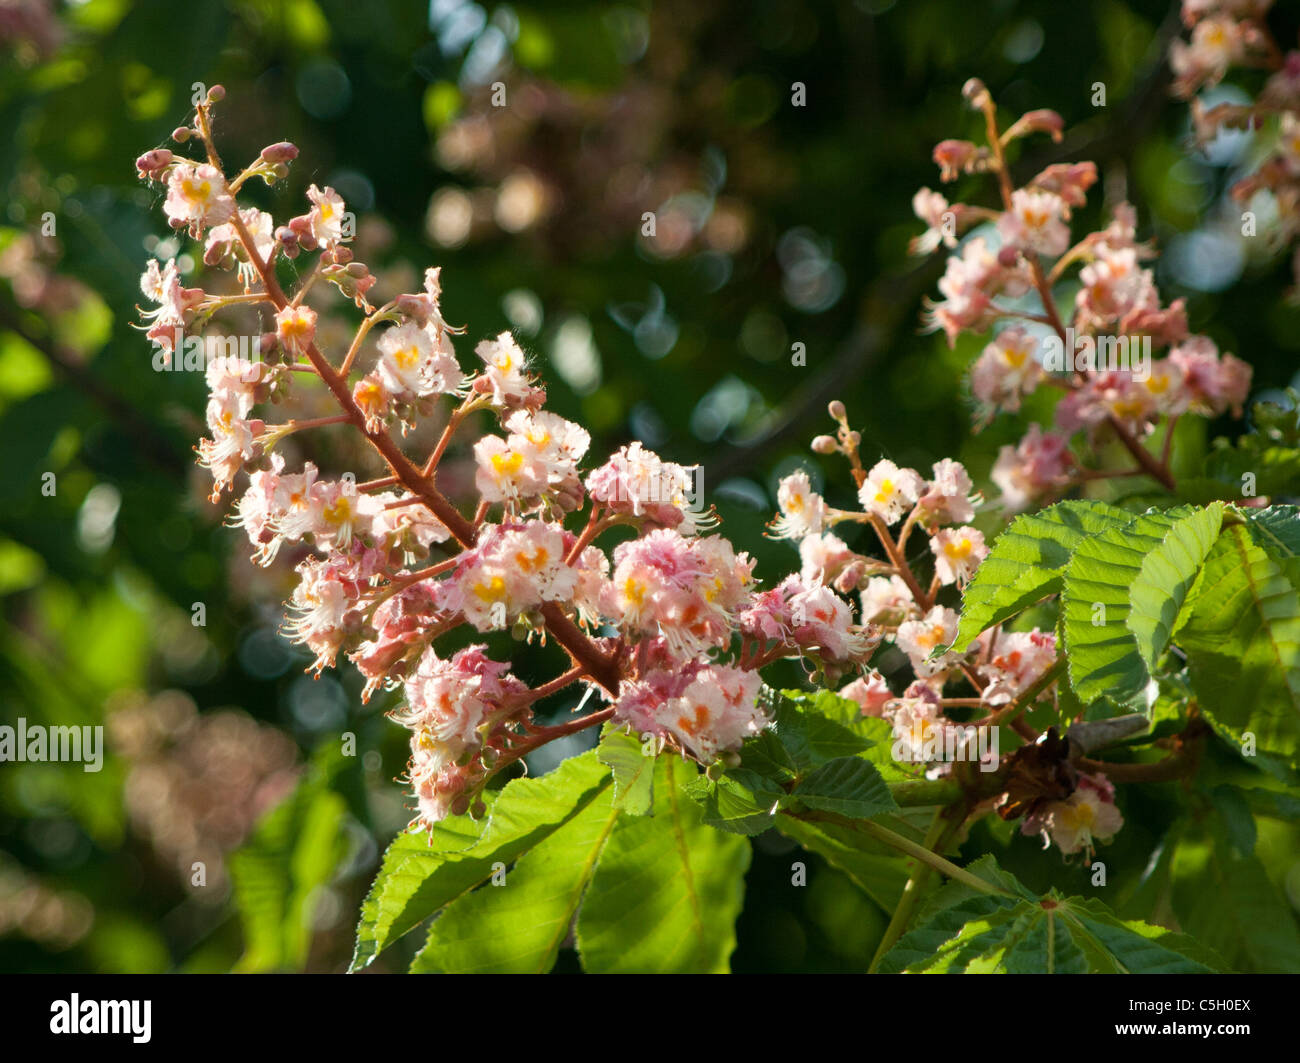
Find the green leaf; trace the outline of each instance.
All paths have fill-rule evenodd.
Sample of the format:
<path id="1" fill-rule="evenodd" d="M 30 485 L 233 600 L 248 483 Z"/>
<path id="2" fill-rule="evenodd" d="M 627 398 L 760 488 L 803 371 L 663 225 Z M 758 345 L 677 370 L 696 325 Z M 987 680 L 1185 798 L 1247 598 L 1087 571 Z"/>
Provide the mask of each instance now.
<path id="1" fill-rule="evenodd" d="M 491 861 L 486 855 L 478 861 L 460 858 L 479 841 L 488 824 L 487 816 L 477 820 L 466 815 L 449 817 L 436 825 L 433 832 L 405 830 L 386 849 L 380 869 L 362 906 L 350 972 L 366 966 L 383 950 L 423 920 L 446 901 L 473 887 L 490 874 Z M 484 793 L 484 802 L 496 802 L 497 792 Z"/>
<path id="2" fill-rule="evenodd" d="M 791 797 L 807 807 L 855 819 L 871 818 L 882 813 L 897 811 L 898 807 L 880 773 L 868 761 L 855 757 L 840 757 L 825 763 L 804 776 L 791 793 Z"/>
<path id="3" fill-rule="evenodd" d="M 771 732 L 777 737 L 797 771 L 803 772 L 838 758 L 850 757 L 867 749 L 871 743 L 846 725 L 827 716 L 817 709 L 805 707 L 808 699 L 799 692 L 778 693 L 769 691 L 763 695 L 766 710 L 773 721 Z"/>
<path id="4" fill-rule="evenodd" d="M 1244 856 L 1253 856 L 1257 839 L 1257 829 L 1249 802 L 1240 788 L 1232 785 L 1219 785 L 1210 794 L 1225 829 L 1226 836 L 1238 853 Z"/>
<path id="5" fill-rule="evenodd" d="M 1099 899 L 1061 898 L 1053 891 L 1039 899 L 984 857 L 968 869 L 1005 890 L 996 894 L 981 893 L 963 883 L 951 882 L 940 888 L 918 914 L 916 927 L 901 938 L 879 965 L 883 973 L 1207 973 L 1222 967 L 1222 962 L 1214 953 L 1186 936 L 1142 923 L 1119 920 Z"/>
<path id="6" fill-rule="evenodd" d="M 1148 553 L 1142 560 L 1137 577 L 1129 588 L 1131 606 L 1127 622 L 1147 669 L 1154 670 L 1158 659 L 1167 647 L 1180 611 L 1202 564 L 1213 546 L 1221 528 L 1223 505 L 1216 503 L 1199 510 L 1172 526 L 1159 546 Z"/>
<path id="7" fill-rule="evenodd" d="M 597 759 L 612 770 L 615 798 L 624 811 L 632 815 L 644 815 L 652 813 L 656 757 L 646 755 L 641 743 L 636 736 L 607 724 L 598 748 Z"/>
<path id="8" fill-rule="evenodd" d="M 487 820 L 477 823 L 466 817 L 452 817 L 437 825 L 430 838 L 424 833 L 403 833 L 391 844 L 362 910 L 351 971 L 368 965 L 376 955 L 437 911 L 491 877 L 495 863 L 509 863 L 570 820 L 609 785 L 611 775 L 593 750 L 562 762 L 554 771 L 540 777 L 511 780 L 491 805 Z"/>
<path id="9" fill-rule="evenodd" d="M 904 859 L 897 851 L 848 827 L 826 822 L 813 823 L 781 814 L 776 817 L 775 825 L 779 831 L 797 842 L 805 849 L 818 854 L 832 866 L 843 872 L 878 905 L 888 914 L 897 907 L 910 872 Z"/>
<path id="10" fill-rule="evenodd" d="M 1083 541 L 1074 552 L 1064 572 L 1061 619 L 1072 689 L 1085 704 L 1105 696 L 1120 705 L 1138 701 L 1152 678 L 1142 649 L 1151 650 L 1168 638 L 1168 629 L 1195 576 L 1195 552 L 1204 535 L 1207 519 L 1217 524 L 1219 511 L 1181 507 L 1163 512 L 1151 512 L 1122 527 L 1114 528 Z M 1136 608 L 1141 641 L 1128 624 Z"/>
<path id="11" fill-rule="evenodd" d="M 1300 506 L 1269 506 L 1262 510 L 1243 510 L 1253 537 L 1258 545 L 1276 559 L 1300 557 Z"/>
<path id="12" fill-rule="evenodd" d="M 411 973 L 546 973 L 552 966 L 570 928 L 603 849 L 621 813 L 613 794 L 612 778 L 608 774 L 591 801 L 555 831 L 519 858 L 512 869 L 495 875 L 492 882 L 452 902 L 432 924 L 426 943 L 412 962 Z"/>
<path id="13" fill-rule="evenodd" d="M 687 795 L 701 804 L 704 822 L 718 829 L 737 834 L 757 835 L 773 826 L 776 811 L 788 801 L 788 795 L 777 783 L 752 771 L 741 768 L 731 770 L 715 781 L 701 774 L 686 787 Z"/>
<path id="14" fill-rule="evenodd" d="M 1181 926 L 1218 952 L 1236 969 L 1266 973 L 1300 973 L 1300 934 L 1296 917 L 1257 857 L 1244 855 L 1229 843 L 1225 825 L 1211 821 L 1211 828 L 1199 841 L 1180 843 L 1173 860 L 1173 907 Z"/>
<path id="15" fill-rule="evenodd" d="M 1247 732 L 1254 734 L 1258 749 L 1282 755 L 1295 764 L 1300 737 L 1300 594 L 1279 563 L 1261 548 L 1245 525 L 1232 525 L 1223 531 L 1204 567 L 1193 604 L 1174 639 L 1188 654 L 1192 685 L 1202 709 L 1213 722 L 1240 743 Z"/>
<path id="16" fill-rule="evenodd" d="M 686 796 L 683 786 L 696 770 L 670 756 L 661 757 L 654 774 L 661 799 L 654 817 L 620 818 L 605 845 L 577 922 L 577 942 L 584 969 L 593 973 L 727 973 L 735 941 L 734 925 L 743 904 L 744 878 L 752 853 L 747 840 L 706 826 L 700 805 Z"/>
<path id="17" fill-rule="evenodd" d="M 953 649 L 963 653 L 982 631 L 1009 618 L 1061 588 L 1061 573 L 1075 548 L 1086 539 L 1107 530 L 1128 524 L 1133 518 L 1129 512 L 1095 501 L 1066 501 L 1036 513 L 1019 516 L 1000 534 L 964 592 L 960 623 Z"/>
<path id="18" fill-rule="evenodd" d="M 260 822 L 250 839 L 230 857 L 229 865 L 235 902 L 244 928 L 245 951 L 234 969 L 239 972 L 256 973 L 280 970 L 302 970 L 306 963 L 311 942 L 314 908 L 322 888 L 332 880 L 348 848 L 344 827 L 347 814 L 344 798 L 330 788 L 330 773 L 317 767 L 292 793 Z"/>

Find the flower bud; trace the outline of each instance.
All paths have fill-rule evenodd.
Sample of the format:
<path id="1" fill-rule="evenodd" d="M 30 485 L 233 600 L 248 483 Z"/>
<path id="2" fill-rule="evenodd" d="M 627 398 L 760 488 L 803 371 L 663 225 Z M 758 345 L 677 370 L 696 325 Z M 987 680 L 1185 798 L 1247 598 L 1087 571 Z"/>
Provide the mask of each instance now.
<path id="1" fill-rule="evenodd" d="M 293 161 L 298 155 L 298 148 L 290 142 L 278 142 L 262 149 L 260 156 L 263 161 L 273 164 L 280 163 L 287 163 Z"/>
<path id="2" fill-rule="evenodd" d="M 843 402 L 837 399 L 830 402 L 828 406 L 829 415 L 836 421 L 842 421 L 846 419 L 846 408 Z"/>
<path id="3" fill-rule="evenodd" d="M 833 437 L 826 435 L 819 435 L 812 440 L 811 446 L 811 450 L 815 453 L 822 455 L 829 455 L 835 453 L 838 449 L 838 445 Z"/>
<path id="4" fill-rule="evenodd" d="M 460 794 L 451 802 L 450 811 L 452 815 L 460 816 L 465 814 L 469 810 L 471 802 L 469 797 L 464 794 Z"/>
<path id="5" fill-rule="evenodd" d="M 170 149 L 160 148 L 144 153 L 136 159 L 136 166 L 139 177 L 160 180 L 163 172 L 171 163 L 174 157 Z"/>
<path id="6" fill-rule="evenodd" d="M 1061 115 L 1049 109 L 1039 109 L 1027 112 L 1018 120 L 1008 132 L 1009 137 L 1020 136 L 1035 132 L 1048 133 L 1054 142 L 1060 142 L 1063 138 L 1064 121 Z"/>
<path id="7" fill-rule="evenodd" d="M 208 91 L 206 100 L 210 103 L 215 103 L 219 102 L 225 98 L 226 92 L 223 86 L 219 84 L 212 86 Z"/>
<path id="8" fill-rule="evenodd" d="M 170 137 L 177 143 L 183 143 L 189 140 L 192 134 L 191 128 L 185 126 L 181 126 L 173 130 Z"/>
<path id="9" fill-rule="evenodd" d="M 299 246 L 308 251 L 316 250 L 318 243 L 312 230 L 311 221 L 308 215 L 300 215 L 289 220 L 287 228 L 295 234 Z"/>
<path id="10" fill-rule="evenodd" d="M 298 234 L 286 226 L 281 226 L 275 232 L 275 237 L 283 249 L 286 256 L 291 259 L 296 258 L 300 250 L 299 245 Z"/>
<path id="11" fill-rule="evenodd" d="M 988 101 L 988 91 L 984 83 L 978 78 L 971 78 L 963 85 L 962 94 L 973 109 L 982 109 Z"/>

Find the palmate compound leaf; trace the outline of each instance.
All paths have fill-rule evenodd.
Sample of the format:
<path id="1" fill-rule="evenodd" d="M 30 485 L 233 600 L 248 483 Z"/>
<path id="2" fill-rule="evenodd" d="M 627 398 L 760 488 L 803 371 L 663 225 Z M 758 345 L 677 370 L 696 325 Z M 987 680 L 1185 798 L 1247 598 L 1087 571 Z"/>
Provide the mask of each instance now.
<path id="1" fill-rule="evenodd" d="M 1261 541 L 1278 551 L 1278 537 L 1286 533 L 1285 515 L 1262 529 L 1250 522 L 1232 525 L 1222 532 L 1202 571 L 1191 608 L 1186 611 L 1174 640 L 1188 654 L 1192 685 L 1201 708 L 1216 725 L 1241 743 L 1251 733 L 1259 750 L 1279 755 L 1295 765 L 1300 747 L 1300 592 L 1294 580 L 1297 559 L 1268 552 Z"/>
<path id="2" fill-rule="evenodd" d="M 1015 615 L 1041 599 L 1061 589 L 1062 572 L 1076 546 L 1092 536 L 1130 523 L 1133 514 L 1098 501 L 1078 500 L 1058 503 L 1041 511 L 1017 517 L 995 540 L 991 549 L 964 592 L 960 621 L 954 649 L 962 653 L 982 631 Z"/>
<path id="3" fill-rule="evenodd" d="M 688 793 L 703 805 L 705 822 L 727 832 L 756 835 L 776 825 L 777 812 L 796 805 L 855 818 L 868 818 L 898 811 L 880 770 L 866 754 L 875 748 L 837 702 L 829 715 L 823 700 L 795 691 L 780 693 L 765 688 L 761 699 L 773 723 L 772 727 L 744 742 L 738 767 L 730 768 L 715 780 L 702 775 L 688 786 Z"/>
<path id="4" fill-rule="evenodd" d="M 615 799 L 626 813 L 633 815 L 646 815 L 653 811 L 655 757 L 647 754 L 647 749 L 637 736 L 608 723 L 604 727 L 597 753 L 599 761 L 609 767 L 613 774 Z"/>
<path id="5" fill-rule="evenodd" d="M 684 793 L 683 784 L 697 773 L 695 767 L 666 754 L 653 763 L 657 790 L 661 796 L 653 816 L 622 817 L 607 841 L 577 920 L 577 943 L 584 969 L 592 973 L 726 973 L 736 940 L 734 926 L 743 903 L 744 877 L 751 859 L 751 846 L 745 839 L 705 825 L 701 807 Z"/>
<path id="6" fill-rule="evenodd" d="M 653 762 L 658 800 L 654 815 L 627 815 L 608 780 L 587 806 L 487 884 L 453 902 L 433 921 L 426 944 L 412 964 L 412 972 L 474 973 L 540 973 L 551 969 L 577 918 L 577 943 L 584 966 L 588 971 L 724 972 L 735 944 L 734 923 L 743 901 L 744 876 L 751 854 L 745 839 L 722 833 L 703 824 L 701 808 L 684 794 L 684 784 L 698 773 L 695 767 L 667 753 Z"/>
<path id="7" fill-rule="evenodd" d="M 432 922 L 427 941 L 411 963 L 411 973 L 545 973 L 553 966 L 605 845 L 619 818 L 610 775 L 590 802 L 537 845 L 523 853 L 508 872 L 502 864 L 494 881 L 456 899 Z"/>
<path id="8" fill-rule="evenodd" d="M 1064 571 L 1061 617 L 1071 688 L 1085 705 L 1105 696 L 1120 705 L 1139 701 L 1151 680 L 1151 667 L 1168 642 L 1171 631 L 1203 561 L 1213 545 L 1222 520 L 1223 504 L 1215 503 L 1203 509 L 1185 506 L 1162 512 L 1150 512 L 1122 527 L 1110 529 L 1079 543 Z"/>
<path id="9" fill-rule="evenodd" d="M 592 751 L 563 761 L 554 771 L 537 778 L 512 779 L 491 802 L 488 817 L 476 823 L 467 816 L 451 817 L 436 826 L 431 838 L 426 832 L 402 833 L 390 846 L 363 906 L 351 971 L 367 966 L 379 953 L 444 906 L 490 878 L 496 866 L 507 864 L 567 823 L 610 786 L 610 771 Z"/>
<path id="10" fill-rule="evenodd" d="M 880 964 L 881 973 L 1209 973 L 1224 968 L 1218 956 L 1189 937 L 1139 922 L 1120 920 L 1097 899 L 1061 898 L 1053 892 L 1039 899 L 995 865 L 989 856 L 970 864 L 969 871 L 999 888 L 1000 893 L 984 893 L 960 882 L 948 882 L 930 898 L 917 917 L 916 926 L 901 938 Z"/>

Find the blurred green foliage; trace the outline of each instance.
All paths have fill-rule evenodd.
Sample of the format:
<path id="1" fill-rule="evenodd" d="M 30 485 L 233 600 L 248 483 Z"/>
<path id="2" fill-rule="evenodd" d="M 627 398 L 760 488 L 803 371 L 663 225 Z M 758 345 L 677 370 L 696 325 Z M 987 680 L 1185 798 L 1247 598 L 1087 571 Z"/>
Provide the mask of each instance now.
<path id="1" fill-rule="evenodd" d="M 383 847 L 401 824 L 402 735 L 345 671 L 313 683 L 275 632 L 285 586 L 258 587 L 239 562 L 243 536 L 224 528 L 191 461 L 205 394 L 197 374 L 153 373 L 146 341 L 132 326 L 141 268 L 165 230 L 158 192 L 137 182 L 131 161 L 183 122 L 195 83 L 225 85 L 217 138 L 231 162 L 287 138 L 303 150 L 290 180 L 259 195 L 279 219 L 298 212 L 307 183 L 334 184 L 356 212 L 388 223 L 376 252 L 383 263 L 444 264 L 444 310 L 476 339 L 511 327 L 539 358 L 554 410 L 591 428 L 596 456 L 638 437 L 671 459 L 706 463 L 706 487 L 734 541 L 759 559 L 759 576 L 779 576 L 796 558 L 761 536 L 779 476 L 801 461 L 834 497 L 850 490 L 845 469 L 811 463 L 806 440 L 827 428 L 825 400 L 843 398 L 870 454 L 925 468 L 943 455 L 962 458 L 982 486 L 998 446 L 1018 438 L 1025 421 L 1004 420 L 973 436 L 964 373 L 979 345 L 919 333 L 919 313 L 941 264 L 906 262 L 914 190 L 938 184 L 931 145 L 976 130 L 959 92 L 967 77 L 981 76 L 1007 111 L 1054 107 L 1070 131 L 1064 146 L 1024 148 L 1024 171 L 1063 157 L 1095 159 L 1109 199 L 1131 198 L 1143 232 L 1167 247 L 1214 215 L 1233 168 L 1185 156 L 1186 109 L 1167 99 L 1161 69 L 1175 6 L 1160 0 L 988 0 L 640 0 L 624 4 L 271 0 L 90 0 L 25 6 L 31 21 L 0 50 L 0 452 L 0 720 L 93 725 L 123 715 L 104 766 L 5 764 L 0 774 L 0 970 L 343 969 L 356 910 Z M 863 970 L 886 917 L 848 878 L 813 858 L 807 889 L 790 888 L 791 841 L 759 839 L 733 964 L 737 970 Z M 1199 290 L 1162 265 L 1164 297 L 1188 296 L 1190 323 L 1254 365 L 1257 393 L 1294 382 L 1300 310 L 1284 301 L 1286 262 L 1262 253 L 1243 261 L 1230 289 Z M 195 885 L 191 849 L 224 857 L 282 792 L 251 776 L 236 803 L 185 707 L 237 730 L 251 718 L 291 735 L 304 784 L 256 832 L 234 866 Z M 1128 827 L 1106 853 L 1126 915 L 1152 917 L 1149 880 L 1175 809 L 1155 787 L 1129 798 Z M 1033 888 L 1083 892 L 1087 869 L 1061 864 L 1048 880 L 1010 824 L 980 825 L 964 855 L 989 851 Z M 1295 828 L 1270 825 L 1259 843 L 1273 887 L 1300 898 Z M 555 659 L 533 648 L 516 659 L 526 678 Z M 953 195 L 985 202 L 989 190 L 963 178 Z M 514 102 L 496 116 L 489 95 L 500 79 Z M 659 212 L 657 240 L 639 237 L 643 210 Z M 244 929 L 229 902 L 229 876 L 247 903 Z M 356 734 L 356 757 L 336 755 L 341 732 Z M 1100 193 L 1077 224 L 1101 222 Z M 794 343 L 806 346 L 807 366 L 790 364 Z M 790 105 L 795 82 L 805 85 L 806 107 Z M 1107 87 L 1106 107 L 1091 104 L 1096 82 Z M 291 768 L 268 756 L 265 779 Z"/>

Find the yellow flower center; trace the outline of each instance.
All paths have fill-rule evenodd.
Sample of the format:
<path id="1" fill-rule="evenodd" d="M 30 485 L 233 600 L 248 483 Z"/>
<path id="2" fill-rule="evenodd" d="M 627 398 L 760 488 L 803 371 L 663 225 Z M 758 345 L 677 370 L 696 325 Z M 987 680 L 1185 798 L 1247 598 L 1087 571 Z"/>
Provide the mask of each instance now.
<path id="1" fill-rule="evenodd" d="M 182 191 L 185 198 L 195 203 L 204 203 L 211 197 L 211 186 L 209 181 L 187 178 L 182 181 Z"/>
<path id="2" fill-rule="evenodd" d="M 505 592 L 505 580 L 499 576 L 493 576 L 487 581 L 476 583 L 472 589 L 475 595 L 482 601 L 493 601 L 503 599 Z"/>
<path id="3" fill-rule="evenodd" d="M 352 514 L 352 505 L 346 496 L 339 496 L 336 501 L 323 508 L 323 515 L 328 522 L 339 526 L 349 520 Z"/>
<path id="4" fill-rule="evenodd" d="M 1078 830 L 1082 829 L 1090 831 L 1095 821 L 1095 812 L 1091 803 L 1084 801 L 1076 803 L 1066 803 L 1060 814 L 1063 826 L 1070 830 Z"/>
<path id="5" fill-rule="evenodd" d="M 499 479 L 516 475 L 522 466 L 523 456 L 517 452 L 508 452 L 491 455 L 491 466 Z"/>
<path id="6" fill-rule="evenodd" d="M 948 558 L 954 560 L 964 560 L 970 558 L 973 548 L 972 542 L 969 537 L 964 537 L 959 541 L 950 541 L 944 545 L 944 551 Z"/>

